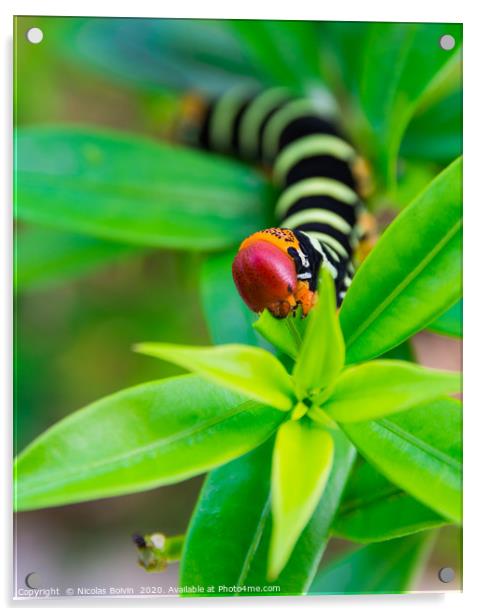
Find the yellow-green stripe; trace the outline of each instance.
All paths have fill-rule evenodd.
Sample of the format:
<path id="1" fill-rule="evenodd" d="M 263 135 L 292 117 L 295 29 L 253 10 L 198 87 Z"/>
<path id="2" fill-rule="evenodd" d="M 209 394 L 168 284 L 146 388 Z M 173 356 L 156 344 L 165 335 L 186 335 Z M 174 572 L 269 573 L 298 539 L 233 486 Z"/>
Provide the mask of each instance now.
<path id="1" fill-rule="evenodd" d="M 300 181 L 286 189 L 279 199 L 275 209 L 275 213 L 277 217 L 282 218 L 292 205 L 301 198 L 311 196 L 328 196 L 350 205 L 355 204 L 358 200 L 357 194 L 351 189 L 344 184 L 335 180 L 328 178 L 309 178 Z"/>
<path id="2" fill-rule="evenodd" d="M 305 209 L 292 215 L 285 219 L 281 225 L 283 227 L 293 228 L 303 224 L 312 222 L 331 225 L 335 229 L 345 234 L 349 234 L 351 230 L 351 226 L 343 218 L 332 212 L 322 209 Z"/>
<path id="3" fill-rule="evenodd" d="M 229 151 L 231 140 L 233 122 L 237 112 L 243 103 L 243 95 L 247 94 L 252 90 L 244 86 L 238 86 L 231 89 L 222 96 L 216 103 L 210 123 L 210 147 L 215 150 L 221 152 Z"/>
<path id="4" fill-rule="evenodd" d="M 351 145 L 338 137 L 330 135 L 309 135 L 299 139 L 286 147 L 276 159 L 273 173 L 275 182 L 279 184 L 283 183 L 288 172 L 300 161 L 306 158 L 319 155 L 330 155 L 344 161 L 349 161 L 355 156 L 355 152 Z"/>
<path id="5" fill-rule="evenodd" d="M 291 102 L 283 107 L 271 117 L 267 125 L 263 138 L 263 146 L 262 150 L 265 158 L 268 160 L 275 158 L 280 137 L 285 127 L 293 121 L 308 115 L 315 116 L 326 119 L 328 114 L 326 110 L 322 109 L 316 102 L 310 99 L 299 99 Z"/>
<path id="6" fill-rule="evenodd" d="M 244 114 L 240 124 L 240 151 L 247 157 L 254 156 L 257 152 L 257 146 L 260 127 L 267 114 L 289 97 L 289 91 L 285 88 L 273 88 L 263 92 L 253 100 Z"/>
<path id="7" fill-rule="evenodd" d="M 334 249 L 330 247 L 326 244 L 324 244 L 323 249 L 326 252 L 337 262 L 340 262 L 341 257 L 340 256 Z M 311 234 L 312 232 L 307 231 L 304 233 Z M 317 242 L 318 240 L 320 244 L 320 242 L 318 239 Z M 318 238 L 313 238 L 316 239 Z"/>

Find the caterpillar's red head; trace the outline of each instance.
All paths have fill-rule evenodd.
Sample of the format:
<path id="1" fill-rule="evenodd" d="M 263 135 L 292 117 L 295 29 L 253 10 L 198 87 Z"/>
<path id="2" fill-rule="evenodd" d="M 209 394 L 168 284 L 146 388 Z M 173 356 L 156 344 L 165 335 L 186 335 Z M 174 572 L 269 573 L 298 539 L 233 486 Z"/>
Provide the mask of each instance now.
<path id="1" fill-rule="evenodd" d="M 256 233 L 247 238 L 241 245 L 232 265 L 233 278 L 237 288 L 243 300 L 254 312 L 261 312 L 266 308 L 276 317 L 281 318 L 285 317 L 296 308 L 301 303 L 305 315 L 313 304 L 314 294 L 309 290 L 306 282 L 298 280 L 295 262 L 287 250 L 291 247 L 299 250 L 299 243 L 293 232 L 285 229 L 271 228 Z"/>

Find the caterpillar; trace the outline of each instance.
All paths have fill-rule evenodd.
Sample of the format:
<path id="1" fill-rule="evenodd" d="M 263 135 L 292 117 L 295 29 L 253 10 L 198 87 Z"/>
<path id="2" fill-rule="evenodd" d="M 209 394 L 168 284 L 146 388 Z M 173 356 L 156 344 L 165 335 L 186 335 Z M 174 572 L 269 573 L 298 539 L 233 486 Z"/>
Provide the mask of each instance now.
<path id="1" fill-rule="evenodd" d="M 284 87 L 254 92 L 234 88 L 213 101 L 203 102 L 195 98 L 188 98 L 188 110 L 184 116 L 183 132 L 202 149 L 238 157 L 269 169 L 272 180 L 281 192 L 274 210 L 279 226 L 258 231 L 243 241 L 233 262 L 232 272 L 235 284 L 242 299 L 255 313 L 268 309 L 276 318 L 285 318 L 300 306 L 305 317 L 316 302 L 319 267 L 326 267 L 334 279 L 337 305 L 341 304 L 354 275 L 354 258 L 359 249 L 359 259 L 372 240 L 374 223 L 366 214 L 362 199 L 367 190 L 367 173 L 364 162 L 344 136 L 337 122 L 321 105 L 310 99 L 296 97 Z"/>

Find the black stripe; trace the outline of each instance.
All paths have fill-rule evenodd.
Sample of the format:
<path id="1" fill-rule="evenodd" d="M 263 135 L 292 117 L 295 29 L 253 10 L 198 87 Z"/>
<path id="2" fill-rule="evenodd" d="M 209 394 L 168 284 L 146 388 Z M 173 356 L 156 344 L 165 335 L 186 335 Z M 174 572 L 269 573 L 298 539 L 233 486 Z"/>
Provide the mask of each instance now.
<path id="1" fill-rule="evenodd" d="M 318 273 L 323 257 L 313 246 L 309 239 L 305 234 L 295 231 L 295 235 L 299 242 L 300 248 L 307 257 L 309 261 L 309 266 L 305 270 L 311 272 L 311 278 L 308 279 L 309 289 L 315 292 L 318 278 Z M 297 275 L 301 272 L 297 269 Z"/>
<path id="2" fill-rule="evenodd" d="M 319 242 L 322 244 L 322 250 L 324 250 L 324 255 L 327 261 L 333 266 L 337 273 L 335 281 L 337 286 L 339 286 L 340 282 L 343 278 L 343 272 L 345 272 L 345 262 L 343 258 L 338 262 L 326 248 L 323 242 Z"/>
<path id="3" fill-rule="evenodd" d="M 237 112 L 233 121 L 231 140 L 231 149 L 234 154 L 240 156 L 239 146 L 240 144 L 240 128 L 241 122 L 245 112 L 251 104 L 255 99 L 255 97 L 251 97 L 242 103 Z"/>
<path id="4" fill-rule="evenodd" d="M 354 226 L 356 219 L 355 207 L 329 196 L 318 195 L 299 198 L 288 210 L 286 214 L 284 214 L 284 218 L 288 218 L 288 216 L 307 209 L 318 209 L 328 211 L 338 215 L 346 221 L 349 225 Z"/>
<path id="5" fill-rule="evenodd" d="M 339 181 L 354 190 L 356 189 L 356 184 L 349 165 L 347 162 L 330 155 L 318 155 L 305 158 L 297 162 L 289 171 L 286 176 L 285 186 L 289 186 L 301 180 L 314 177 L 327 177 Z"/>
<path id="6" fill-rule="evenodd" d="M 345 270 L 345 263 L 343 259 L 339 261 L 336 260 L 329 251 L 323 249 L 326 247 L 322 244 L 322 249 L 324 250 L 324 254 L 326 258 L 332 266 L 336 269 L 337 273 L 337 279 L 339 279 L 342 270 Z M 321 243 L 320 240 L 319 243 Z"/>
<path id="7" fill-rule="evenodd" d="M 217 101 L 212 101 L 209 105 L 206 110 L 202 125 L 201 126 L 198 139 L 200 147 L 207 150 L 211 150 L 210 141 L 210 126 L 214 111 Z"/>
<path id="8" fill-rule="evenodd" d="M 313 277 L 309 280 L 309 287 L 311 290 L 315 290 L 317 284 L 319 269 L 324 258 L 333 266 L 336 271 L 336 277 L 335 281 L 338 294 L 341 290 L 340 287 L 346 270 L 346 266 L 343 260 L 337 262 L 326 249 L 323 257 L 313 246 L 308 236 L 297 230 L 294 233 L 299 241 L 300 247 L 307 256 L 310 264 L 309 267 Z M 321 249 L 324 249 L 323 244 Z"/>
<path id="9" fill-rule="evenodd" d="M 353 277 L 354 276 L 350 275 L 347 269 L 347 262 L 344 267 L 341 271 L 336 284 L 337 300 L 337 306 L 339 307 L 343 300 L 343 298 L 339 295 L 344 292 L 347 292 L 350 285 L 346 285 L 345 281 L 345 277 L 348 276 L 352 282 Z"/>
<path id="10" fill-rule="evenodd" d="M 339 130 L 333 123 L 316 116 L 307 115 L 296 119 L 290 122 L 283 130 L 280 136 L 277 151 L 278 153 L 289 144 L 303 137 L 315 134 L 321 135 L 326 134 L 341 137 Z"/>
<path id="11" fill-rule="evenodd" d="M 301 231 L 310 232 L 310 231 L 324 233 L 330 236 L 336 240 L 345 248 L 349 255 L 352 253 L 352 249 L 348 235 L 341 232 L 337 230 L 329 224 L 325 224 L 316 222 L 309 222 L 303 224 L 296 227 L 297 230 Z"/>
<path id="12" fill-rule="evenodd" d="M 346 292 L 347 290 L 344 286 L 343 281 L 343 277 L 341 277 L 341 279 L 338 278 L 336 282 L 336 304 L 337 308 L 340 308 L 344 298 L 340 296 L 342 292 Z"/>

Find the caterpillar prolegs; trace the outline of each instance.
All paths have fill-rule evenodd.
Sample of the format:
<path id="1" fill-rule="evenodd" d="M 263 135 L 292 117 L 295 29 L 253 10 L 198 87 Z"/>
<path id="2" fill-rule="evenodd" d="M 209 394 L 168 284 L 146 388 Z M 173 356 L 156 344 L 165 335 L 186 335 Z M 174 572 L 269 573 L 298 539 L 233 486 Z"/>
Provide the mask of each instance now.
<path id="1" fill-rule="evenodd" d="M 334 279 L 338 306 L 342 301 L 354 275 L 354 255 L 361 246 L 362 231 L 360 224 L 364 211 L 362 200 L 365 174 L 362 161 L 329 114 L 313 100 L 295 97 L 283 87 L 253 93 L 231 90 L 212 102 L 201 104 L 193 98 L 187 99 L 189 111 L 184 118 L 184 129 L 196 127 L 195 139 L 199 147 L 252 161 L 270 169 L 271 178 L 281 192 L 274 210 L 279 227 L 258 231 L 243 241 L 233 263 L 233 277 L 241 297 L 252 310 L 259 312 L 266 308 L 276 317 L 283 318 L 294 312 L 299 304 L 305 316 L 316 301 L 317 280 L 320 267 L 326 267 Z"/>

